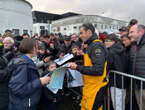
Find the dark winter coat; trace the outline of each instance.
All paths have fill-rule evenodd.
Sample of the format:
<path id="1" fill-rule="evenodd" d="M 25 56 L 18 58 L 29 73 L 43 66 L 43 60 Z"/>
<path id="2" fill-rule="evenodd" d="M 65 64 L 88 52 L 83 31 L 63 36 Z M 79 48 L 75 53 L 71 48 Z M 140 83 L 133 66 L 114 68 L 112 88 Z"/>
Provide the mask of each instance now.
<path id="1" fill-rule="evenodd" d="M 8 88 L 8 83 L 11 76 L 11 74 L 8 70 L 7 65 L 9 62 L 14 56 L 12 52 L 10 51 L 5 52 L 7 53 L 3 53 L 3 54 L 0 58 L 0 110 L 8 110 L 9 97 Z"/>
<path id="2" fill-rule="evenodd" d="M 9 109 L 7 110 L 36 110 L 37 104 L 38 104 L 40 99 L 42 86 L 39 78 L 39 74 L 36 66 L 33 61 L 26 56 L 25 57 L 24 55 L 19 58 L 17 58 L 10 62 L 9 66 L 8 67 L 10 71 L 12 74 L 9 84 Z"/>
<path id="3" fill-rule="evenodd" d="M 0 110 L 7 110 L 8 108 L 9 99 L 8 90 L 8 84 L 10 76 L 10 75 L 7 70 L 7 65 L 4 59 L 1 57 L 0 60 L 1 65 L 0 66 Z"/>
<path id="4" fill-rule="evenodd" d="M 144 34 L 141 39 L 139 43 L 136 47 L 135 51 L 132 51 L 131 54 L 132 72 L 134 75 L 142 78 L 145 78 L 145 34 Z M 139 88 L 140 86 L 140 81 L 136 81 L 136 82 L 138 86 Z M 145 82 L 143 85 L 143 88 L 145 88 Z"/>
<path id="5" fill-rule="evenodd" d="M 125 73 L 127 73 L 127 69 L 128 69 L 127 67 L 128 63 L 127 56 L 125 50 L 125 49 L 122 45 L 121 43 L 116 43 L 109 48 L 108 49 L 108 55 L 109 53 L 108 60 L 108 70 L 113 70 Z M 115 87 L 120 88 L 124 87 L 123 88 L 127 86 L 126 82 L 126 78 L 124 76 L 124 85 L 122 85 L 122 77 L 120 75 L 116 74 L 115 73 L 116 79 L 115 81 L 114 77 L 114 73 L 109 73 L 110 85 L 113 86 L 117 86 Z M 116 85 L 115 83 L 116 81 Z"/>

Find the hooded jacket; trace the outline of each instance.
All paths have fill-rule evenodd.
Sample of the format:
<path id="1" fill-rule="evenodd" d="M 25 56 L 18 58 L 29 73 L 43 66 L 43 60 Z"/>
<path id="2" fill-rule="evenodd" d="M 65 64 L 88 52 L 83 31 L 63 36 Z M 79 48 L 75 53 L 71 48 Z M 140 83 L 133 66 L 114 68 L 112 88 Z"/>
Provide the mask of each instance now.
<path id="1" fill-rule="evenodd" d="M 125 73 L 127 72 L 128 68 L 127 69 L 128 65 L 127 54 L 126 55 L 125 49 L 121 43 L 116 43 L 109 48 L 108 49 L 108 70 L 113 70 Z M 116 86 L 118 88 L 122 88 L 123 86 L 123 89 L 126 85 L 125 78 L 124 76 L 124 85 L 122 85 L 122 77 L 120 75 L 116 74 L 115 75 L 115 80 L 114 77 L 114 73 L 110 73 L 109 75 L 110 85 L 112 86 Z"/>
<path id="2" fill-rule="evenodd" d="M 13 59 L 8 66 L 9 70 L 12 74 L 9 84 L 9 109 L 7 110 L 36 110 L 37 105 L 40 99 L 42 86 L 39 78 L 39 74 L 36 66 L 32 60 L 25 56 L 21 56 L 20 58 Z"/>

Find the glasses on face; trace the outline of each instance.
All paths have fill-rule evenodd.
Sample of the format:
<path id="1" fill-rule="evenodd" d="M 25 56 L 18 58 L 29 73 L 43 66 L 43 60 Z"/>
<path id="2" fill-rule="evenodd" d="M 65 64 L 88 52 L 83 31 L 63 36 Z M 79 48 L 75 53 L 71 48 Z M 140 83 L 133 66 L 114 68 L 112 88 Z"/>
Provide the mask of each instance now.
<path id="1" fill-rule="evenodd" d="M 112 40 L 106 39 L 105 42 L 112 42 Z"/>
<path id="2" fill-rule="evenodd" d="M 4 46 L 5 45 L 13 44 L 11 42 L 4 42 Z"/>

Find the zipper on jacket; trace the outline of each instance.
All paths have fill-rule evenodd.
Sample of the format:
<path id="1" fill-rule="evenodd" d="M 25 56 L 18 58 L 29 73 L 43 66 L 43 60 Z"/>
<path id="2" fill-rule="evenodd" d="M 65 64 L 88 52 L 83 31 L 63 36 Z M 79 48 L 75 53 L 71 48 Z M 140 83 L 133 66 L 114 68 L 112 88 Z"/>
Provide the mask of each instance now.
<path id="1" fill-rule="evenodd" d="M 137 51 L 137 44 L 136 46 L 135 55 L 133 61 L 133 72 L 132 70 L 134 76 L 135 74 L 136 63 Z"/>
<path id="2" fill-rule="evenodd" d="M 29 97 L 29 107 L 31 107 L 31 99 Z"/>

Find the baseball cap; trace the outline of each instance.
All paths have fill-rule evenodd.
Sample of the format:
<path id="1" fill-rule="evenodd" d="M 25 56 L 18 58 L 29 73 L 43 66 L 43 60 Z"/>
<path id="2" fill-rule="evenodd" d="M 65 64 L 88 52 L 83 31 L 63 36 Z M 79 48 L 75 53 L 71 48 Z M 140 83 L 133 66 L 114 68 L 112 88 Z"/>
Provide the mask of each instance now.
<path id="1" fill-rule="evenodd" d="M 119 31 L 129 31 L 127 27 L 124 26 L 120 28 Z"/>

